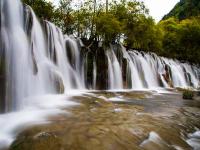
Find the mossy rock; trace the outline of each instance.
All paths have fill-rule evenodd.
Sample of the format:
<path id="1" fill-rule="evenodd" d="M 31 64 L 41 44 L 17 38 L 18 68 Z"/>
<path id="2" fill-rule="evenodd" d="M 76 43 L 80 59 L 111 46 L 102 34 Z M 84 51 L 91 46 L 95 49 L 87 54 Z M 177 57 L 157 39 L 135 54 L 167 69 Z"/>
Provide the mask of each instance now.
<path id="1" fill-rule="evenodd" d="M 194 91 L 188 90 L 184 90 L 183 93 L 183 99 L 188 99 L 192 100 L 194 97 Z"/>
<path id="2" fill-rule="evenodd" d="M 17 140 L 11 145 L 10 150 L 29 150 L 46 150 L 46 149 L 50 150 L 61 149 L 61 140 L 55 135 L 51 133 L 47 133 L 43 132 L 44 133 L 39 133 L 32 137 L 23 137 L 18 139 L 20 140 Z"/>
<path id="3" fill-rule="evenodd" d="M 200 90 L 197 91 L 197 96 L 200 96 Z"/>

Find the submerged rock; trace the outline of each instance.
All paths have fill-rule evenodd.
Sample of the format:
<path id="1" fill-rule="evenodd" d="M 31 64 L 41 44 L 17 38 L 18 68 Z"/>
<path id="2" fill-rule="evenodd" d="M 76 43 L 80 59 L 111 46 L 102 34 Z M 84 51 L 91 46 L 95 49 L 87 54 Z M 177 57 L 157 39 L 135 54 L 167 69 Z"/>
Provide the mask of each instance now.
<path id="1" fill-rule="evenodd" d="M 190 90 L 184 90 L 183 93 L 183 99 L 186 99 L 193 100 L 194 96 L 194 92 Z"/>
<path id="2" fill-rule="evenodd" d="M 27 136 L 22 138 L 18 141 L 15 141 L 12 145 L 10 149 L 17 150 L 47 150 L 45 149 L 52 150 L 60 150 L 61 148 L 60 139 L 56 137 L 53 133 L 49 133 L 41 132 L 43 133 L 39 133 L 32 137 L 27 137 Z"/>

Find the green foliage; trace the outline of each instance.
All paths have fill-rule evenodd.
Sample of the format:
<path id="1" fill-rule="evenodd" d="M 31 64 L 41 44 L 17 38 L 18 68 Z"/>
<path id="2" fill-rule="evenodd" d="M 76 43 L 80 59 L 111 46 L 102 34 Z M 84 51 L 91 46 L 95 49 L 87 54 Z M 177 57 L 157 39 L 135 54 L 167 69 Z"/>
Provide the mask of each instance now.
<path id="1" fill-rule="evenodd" d="M 115 2 L 109 3 L 109 8 L 106 13 L 106 8 L 105 4 L 99 3 L 97 4 L 95 0 L 94 1 L 88 0 L 80 4 L 77 4 L 77 6 L 74 10 L 68 8 L 72 8 L 71 5 L 72 5 L 69 1 L 65 0 L 61 0 L 60 5 L 58 9 L 62 13 L 59 16 L 71 16 L 70 19 L 66 19 L 66 23 L 58 24 L 59 25 L 60 25 L 62 29 L 66 27 L 72 27 L 68 30 L 64 30 L 65 33 L 69 33 L 70 29 L 75 34 L 83 38 L 93 39 L 97 39 L 105 41 L 116 41 L 120 36 L 121 35 L 125 33 L 125 26 L 132 17 L 132 21 L 134 21 L 134 18 L 137 19 L 137 15 L 142 14 L 145 10 L 144 6 L 140 3 L 135 1 L 125 1 Z M 59 22 L 64 22 L 62 17 L 59 20 Z M 67 14 L 62 12 L 64 12 L 63 10 L 67 10 Z M 63 5 L 67 5 L 67 7 L 63 7 Z"/>
<path id="2" fill-rule="evenodd" d="M 51 2 L 47 2 L 44 0 L 23 0 L 21 1 L 30 6 L 31 6 L 38 17 L 44 19 L 51 21 L 53 21 L 54 15 L 54 7 L 52 3 Z"/>
<path id="3" fill-rule="evenodd" d="M 188 99 L 192 100 L 194 97 L 194 92 L 190 90 L 184 90 L 183 93 L 183 99 Z"/>
<path id="4" fill-rule="evenodd" d="M 179 34 L 181 35 L 180 38 L 180 49 L 182 56 L 181 54 L 181 59 L 183 59 L 187 60 L 191 62 L 198 63 L 200 63 L 200 20 L 194 19 L 186 20 L 184 20 L 180 22 L 180 30 Z"/>
<path id="5" fill-rule="evenodd" d="M 161 38 L 162 40 L 162 34 L 160 29 L 156 26 L 154 21 L 151 17 L 147 17 L 141 14 L 135 22 L 131 21 L 126 28 L 126 32 L 127 37 L 125 41 L 128 46 L 136 49 L 140 49 L 148 51 L 157 51 L 161 49 L 162 45 Z"/>
<path id="6" fill-rule="evenodd" d="M 197 16 L 196 18 L 187 19 L 180 21 L 174 18 L 170 18 L 166 20 L 160 22 L 159 25 L 162 29 L 164 34 L 163 42 L 163 46 L 164 52 L 163 50 L 163 55 L 170 57 L 176 58 L 182 60 L 186 60 L 190 62 L 196 63 L 200 64 L 200 44 L 199 46 L 200 40 L 200 20 Z"/>
<path id="7" fill-rule="evenodd" d="M 39 17 L 52 21 L 63 30 L 64 33 L 70 34 L 74 34 L 82 38 L 89 39 L 98 40 L 104 41 L 104 43 L 115 42 L 123 41 L 125 45 L 133 48 L 147 50 L 157 50 L 161 49 L 162 44 L 161 39 L 160 29 L 156 25 L 153 19 L 148 16 L 148 11 L 145 7 L 144 4 L 135 0 L 127 0 L 115 1 L 108 3 L 108 7 L 103 3 L 99 3 L 95 0 L 87 0 L 82 3 L 73 6 L 72 0 L 60 0 L 58 8 L 54 8 L 52 4 L 43 0 L 24 0 L 25 3 L 31 6 Z M 109 9 L 106 11 L 107 7 Z"/>
<path id="8" fill-rule="evenodd" d="M 54 23 L 61 28 L 64 33 L 67 33 L 72 34 L 73 32 L 74 26 L 73 28 L 74 20 L 74 16 L 72 14 L 73 10 L 71 4 L 72 0 L 60 0 L 59 2 L 59 6 L 56 10 L 55 8 L 54 15 Z"/>
<path id="9" fill-rule="evenodd" d="M 121 23 L 111 14 L 102 13 L 99 17 L 96 17 L 96 32 L 97 36 L 99 36 L 104 39 L 106 40 L 104 41 L 116 41 L 114 40 L 118 38 L 116 37 L 119 37 L 122 30 Z"/>

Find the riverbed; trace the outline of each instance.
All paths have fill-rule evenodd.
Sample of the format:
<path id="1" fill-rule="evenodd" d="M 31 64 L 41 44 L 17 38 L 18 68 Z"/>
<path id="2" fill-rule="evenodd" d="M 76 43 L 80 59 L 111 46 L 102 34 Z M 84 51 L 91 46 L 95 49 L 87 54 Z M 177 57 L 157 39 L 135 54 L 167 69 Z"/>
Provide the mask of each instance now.
<path id="1" fill-rule="evenodd" d="M 154 91 L 148 90 L 150 91 L 96 91 L 86 92 L 80 95 L 70 97 L 72 102 L 78 104 L 67 108 L 62 108 L 62 110 L 68 112 L 48 118 L 49 123 L 31 126 L 19 134 L 9 149 L 12 150 L 73 150 L 77 149 L 82 150 L 108 150 L 113 149 L 122 150 L 126 149 L 137 150 L 188 150 L 193 149 L 198 150 L 200 147 L 200 136 L 199 132 L 200 126 L 200 100 L 198 96 L 193 100 L 182 100 L 182 93 L 174 90 Z"/>

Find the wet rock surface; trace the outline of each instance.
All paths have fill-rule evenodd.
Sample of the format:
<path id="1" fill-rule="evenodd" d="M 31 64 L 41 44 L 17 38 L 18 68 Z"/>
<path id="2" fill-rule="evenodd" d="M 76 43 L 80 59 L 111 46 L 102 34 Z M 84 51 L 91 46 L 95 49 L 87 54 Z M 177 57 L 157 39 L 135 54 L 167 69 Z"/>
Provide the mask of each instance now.
<path id="1" fill-rule="evenodd" d="M 10 150 L 80 150 L 130 150 L 174 150 L 179 149 L 188 150 L 192 149 L 191 145 L 186 141 L 191 137 L 191 133 L 199 130 L 200 126 L 200 102 L 198 99 L 191 101 L 183 100 L 181 93 L 166 93 L 160 94 L 154 91 L 144 92 L 140 91 L 128 92 L 103 92 L 97 92 L 87 93 L 82 96 L 73 97 L 74 101 L 79 102 L 81 105 L 65 110 L 70 112 L 70 115 L 62 115 L 49 118 L 52 124 L 46 124 L 35 126 L 26 130 L 18 136 L 14 143 L 11 145 Z"/>

